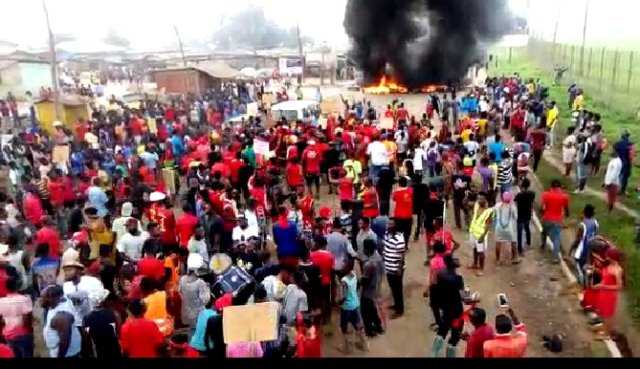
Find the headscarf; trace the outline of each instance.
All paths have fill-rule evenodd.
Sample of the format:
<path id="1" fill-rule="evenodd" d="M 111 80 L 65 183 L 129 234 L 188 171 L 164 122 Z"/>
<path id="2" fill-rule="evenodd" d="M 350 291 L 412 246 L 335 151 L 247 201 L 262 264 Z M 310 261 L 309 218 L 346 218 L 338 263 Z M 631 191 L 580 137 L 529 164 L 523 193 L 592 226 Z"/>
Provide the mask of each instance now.
<path id="1" fill-rule="evenodd" d="M 507 191 L 502 194 L 502 202 L 506 204 L 509 204 L 512 200 L 512 196 L 511 192 Z"/>

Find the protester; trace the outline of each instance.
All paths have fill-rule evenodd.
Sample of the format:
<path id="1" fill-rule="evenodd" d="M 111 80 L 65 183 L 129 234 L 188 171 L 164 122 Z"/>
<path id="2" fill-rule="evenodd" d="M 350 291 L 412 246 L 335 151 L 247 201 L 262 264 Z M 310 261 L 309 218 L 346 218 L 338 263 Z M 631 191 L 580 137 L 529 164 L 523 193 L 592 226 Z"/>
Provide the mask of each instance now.
<path id="1" fill-rule="evenodd" d="M 495 337 L 484 342 L 483 348 L 485 358 L 521 358 L 525 357 L 528 344 L 528 337 L 526 327 L 517 317 L 510 307 L 507 311 L 508 315 L 501 314 L 495 317 Z M 515 334 L 512 332 L 515 327 Z"/>

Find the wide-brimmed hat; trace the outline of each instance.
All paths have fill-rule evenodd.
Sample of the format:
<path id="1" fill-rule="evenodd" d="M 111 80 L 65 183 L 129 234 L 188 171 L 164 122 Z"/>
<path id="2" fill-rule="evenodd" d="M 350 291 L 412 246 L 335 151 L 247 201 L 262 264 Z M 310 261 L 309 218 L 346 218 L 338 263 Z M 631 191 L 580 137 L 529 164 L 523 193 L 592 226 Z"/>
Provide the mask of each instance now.
<path id="1" fill-rule="evenodd" d="M 158 191 L 154 191 L 156 192 L 152 192 L 149 196 L 149 201 L 153 202 L 157 202 L 162 201 L 166 199 L 166 194 L 163 193 Z"/>
<path id="2" fill-rule="evenodd" d="M 73 267 L 81 269 L 85 268 L 83 264 L 80 261 L 80 256 L 78 251 L 72 248 L 69 248 L 63 253 L 61 263 L 62 268 L 68 268 Z"/>

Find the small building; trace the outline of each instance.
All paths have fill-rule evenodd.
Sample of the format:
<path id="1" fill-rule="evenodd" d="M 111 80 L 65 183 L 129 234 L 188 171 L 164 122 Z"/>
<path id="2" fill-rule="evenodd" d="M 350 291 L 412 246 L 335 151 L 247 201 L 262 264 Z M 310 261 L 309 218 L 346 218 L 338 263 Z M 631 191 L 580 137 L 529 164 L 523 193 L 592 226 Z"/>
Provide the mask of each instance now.
<path id="1" fill-rule="evenodd" d="M 190 66 L 178 68 L 172 68 L 150 71 L 152 81 L 156 83 L 159 89 L 164 89 L 164 93 L 169 94 L 184 94 L 189 93 L 201 96 L 209 89 L 214 89 L 219 90 L 223 81 L 234 80 L 242 74 L 224 63 L 212 61 L 202 62 L 195 66 Z"/>
<path id="2" fill-rule="evenodd" d="M 152 81 L 156 83 L 159 89 L 163 89 L 166 94 L 185 94 L 189 93 L 197 95 L 202 95 L 208 89 L 215 87 L 215 79 L 205 72 L 193 67 L 186 67 L 184 68 L 172 68 L 150 71 Z"/>
<path id="3" fill-rule="evenodd" d="M 46 61 L 36 58 L 4 58 L 0 60 L 0 95 L 5 95 L 10 92 L 15 96 L 24 96 L 27 91 L 32 92 L 36 96 L 42 87 L 47 88 L 52 86 L 50 63 Z"/>
<path id="4" fill-rule="evenodd" d="M 66 129 L 73 130 L 77 122 L 81 119 L 88 120 L 91 116 L 87 97 L 64 95 L 60 95 L 61 113 L 60 120 Z M 56 111 L 54 99 L 43 99 L 36 102 L 35 106 L 41 128 L 50 133 L 54 132 L 53 123 L 56 119 Z"/>

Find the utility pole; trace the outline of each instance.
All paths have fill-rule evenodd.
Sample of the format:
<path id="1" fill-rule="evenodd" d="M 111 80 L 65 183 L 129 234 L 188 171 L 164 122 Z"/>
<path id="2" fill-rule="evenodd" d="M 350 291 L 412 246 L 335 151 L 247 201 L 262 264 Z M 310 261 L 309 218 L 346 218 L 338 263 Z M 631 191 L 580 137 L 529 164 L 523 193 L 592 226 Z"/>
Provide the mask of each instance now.
<path id="1" fill-rule="evenodd" d="M 561 11 L 561 9 L 559 5 L 557 14 L 555 20 L 554 31 L 553 35 L 552 44 L 553 50 L 552 61 L 555 67 L 556 59 L 557 38 L 558 33 L 559 23 Z"/>
<path id="2" fill-rule="evenodd" d="M 173 25 L 175 26 L 173 27 L 178 40 L 180 49 L 183 66 L 185 67 L 187 66 L 187 62 L 185 56 L 183 45 L 178 29 L 177 25 Z"/>
<path id="3" fill-rule="evenodd" d="M 46 0 L 41 0 L 42 6 L 45 16 L 47 26 L 48 30 L 49 48 L 51 72 L 51 78 L 52 88 L 54 95 L 55 117 L 56 120 L 60 120 L 62 115 L 60 102 L 59 89 L 59 85 L 57 73 L 57 59 L 55 47 L 55 38 L 51 26 Z"/>
<path id="4" fill-rule="evenodd" d="M 588 18 L 589 12 L 590 0 L 586 0 L 584 16 L 582 42 L 580 58 L 580 76 L 584 76 L 584 69 L 586 41 L 588 25 Z"/>
<path id="5" fill-rule="evenodd" d="M 298 46 L 299 57 L 301 61 L 302 67 L 302 73 L 300 77 L 300 83 L 303 83 L 305 79 L 306 69 L 306 62 L 304 54 L 300 24 L 298 20 L 296 27 Z"/>

